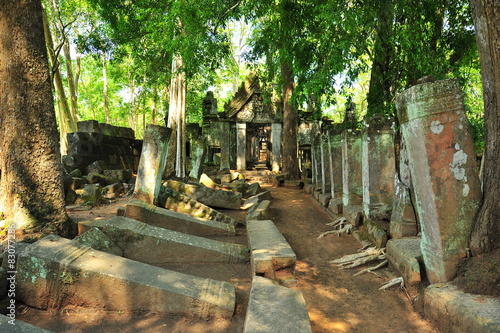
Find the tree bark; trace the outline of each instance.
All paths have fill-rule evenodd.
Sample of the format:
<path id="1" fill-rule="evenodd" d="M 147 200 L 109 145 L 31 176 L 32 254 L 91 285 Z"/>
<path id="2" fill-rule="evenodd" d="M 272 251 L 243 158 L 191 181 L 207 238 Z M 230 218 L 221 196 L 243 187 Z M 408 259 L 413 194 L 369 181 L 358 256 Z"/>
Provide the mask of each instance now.
<path id="1" fill-rule="evenodd" d="M 472 13 L 476 29 L 477 42 L 481 66 L 485 111 L 485 142 L 483 188 L 483 202 L 471 237 L 470 248 L 474 255 L 489 252 L 500 247 L 500 127 L 500 2 L 496 0 L 471 0 Z"/>
<path id="2" fill-rule="evenodd" d="M 182 69 L 183 65 L 183 60 L 179 55 L 175 55 L 172 61 L 172 75 L 170 87 L 170 99 L 167 126 L 172 129 L 168 148 L 166 165 L 164 177 L 167 178 L 174 174 L 178 177 L 182 178 L 186 176 L 185 170 L 186 152 L 185 121 L 186 103 L 186 92 L 187 88 L 185 74 Z"/>
<path id="3" fill-rule="evenodd" d="M 298 115 L 293 105 L 291 100 L 294 90 L 295 83 L 294 82 L 293 71 L 290 65 L 283 63 L 281 65 L 281 70 L 283 81 L 283 110 L 284 114 L 283 119 L 283 136 L 282 167 L 282 171 L 289 174 L 291 179 L 299 179 L 298 156 L 297 130 L 298 126 Z"/>
<path id="4" fill-rule="evenodd" d="M 71 232 L 69 220 L 65 210 L 65 206 L 57 128 L 55 118 L 52 92 L 44 34 L 41 4 L 39 0 L 0 0 L 0 95 L 0 167 L 2 171 L 0 182 L 0 204 L 6 218 L 17 226 L 18 230 L 52 232 L 68 236 Z"/>
<path id="5" fill-rule="evenodd" d="M 105 121 L 108 125 L 110 123 L 109 104 L 108 90 L 107 69 L 107 63 L 106 54 L 104 51 L 102 54 L 103 75 L 103 91 L 104 105 L 105 117 Z"/>

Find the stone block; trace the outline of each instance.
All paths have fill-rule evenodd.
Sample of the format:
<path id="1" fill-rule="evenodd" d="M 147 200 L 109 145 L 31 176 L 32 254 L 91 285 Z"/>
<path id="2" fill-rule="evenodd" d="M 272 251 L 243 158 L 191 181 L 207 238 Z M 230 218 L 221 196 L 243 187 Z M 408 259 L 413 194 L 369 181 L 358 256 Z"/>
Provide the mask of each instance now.
<path id="1" fill-rule="evenodd" d="M 269 191 L 265 191 L 258 194 L 247 199 L 243 205 L 241 207 L 242 210 L 246 210 L 256 205 L 265 200 L 271 200 L 272 198 L 271 194 Z"/>
<path id="2" fill-rule="evenodd" d="M 413 86 L 399 95 L 396 100 L 398 115 L 401 126 L 401 132 L 406 141 L 412 182 L 415 195 L 415 206 L 422 229 L 422 238 L 421 247 L 428 279 L 432 284 L 451 280 L 456 274 L 461 263 L 468 251 L 469 239 L 482 198 L 481 184 L 479 180 L 473 140 L 466 117 L 462 91 L 457 80 L 443 80 Z"/>
<path id="3" fill-rule="evenodd" d="M 304 297 L 300 291 L 273 284 L 271 280 L 258 276 L 253 276 L 247 313 L 245 318 L 244 331 L 246 333 L 294 332 L 306 333 L 312 331 Z"/>
<path id="4" fill-rule="evenodd" d="M 319 195 L 318 200 L 321 205 L 325 207 L 327 207 L 329 205 L 332 195 L 331 197 L 331 193 L 323 193 Z"/>
<path id="5" fill-rule="evenodd" d="M 390 227 L 389 232 L 392 238 L 399 238 L 416 236 L 418 233 L 416 215 L 410 197 L 410 189 L 403 184 L 397 175 L 395 176 L 394 185 L 395 191 L 392 214 L 390 220 Z"/>
<path id="6" fill-rule="evenodd" d="M 201 174 L 199 182 L 207 187 L 214 188 L 218 185 L 209 177 L 209 176 L 204 173 L 202 174 Z"/>
<path id="7" fill-rule="evenodd" d="M 79 189 L 75 191 L 78 195 L 77 203 L 80 204 L 84 204 L 94 206 L 98 206 L 100 202 L 102 190 L 102 188 L 97 184 L 86 185 L 83 189 Z"/>
<path id="8" fill-rule="evenodd" d="M 248 254 L 244 245 L 222 242 L 153 226 L 125 217 L 117 217 L 106 220 L 83 221 L 79 223 L 81 229 L 94 227 L 98 228 L 108 236 L 123 252 L 123 256 L 130 259 L 150 264 L 177 263 L 206 263 L 210 262 L 219 263 L 235 263 L 248 261 Z"/>
<path id="9" fill-rule="evenodd" d="M 312 194 L 314 190 L 315 185 L 314 185 L 311 183 L 306 183 L 303 188 L 304 192 L 309 193 L 307 194 Z"/>
<path id="10" fill-rule="evenodd" d="M 203 204 L 166 187 L 162 187 L 158 202 L 158 206 L 163 207 L 169 210 L 190 215 L 196 217 L 217 221 L 234 226 L 242 223 Z"/>
<path id="11" fill-rule="evenodd" d="M 331 199 L 328 205 L 328 210 L 332 212 L 334 214 L 339 215 L 343 213 L 343 202 L 342 198 L 333 198 L 335 199 Z"/>
<path id="12" fill-rule="evenodd" d="M 167 187 L 194 200 L 211 207 L 240 210 L 242 199 L 242 194 L 230 191 L 220 190 L 204 186 L 199 186 L 190 184 L 186 184 L 178 181 L 168 180 L 165 184 Z"/>
<path id="13" fill-rule="evenodd" d="M 363 223 L 364 225 L 364 229 L 366 233 L 370 240 L 376 247 L 381 248 L 385 247 L 388 240 L 388 232 L 387 234 L 388 225 L 387 227 L 380 221 L 375 221 L 367 219 L 364 219 Z"/>
<path id="14" fill-rule="evenodd" d="M 78 121 L 77 124 L 78 132 L 95 133 L 103 134 L 102 133 L 99 124 L 96 120 L 88 120 L 86 121 Z"/>
<path id="15" fill-rule="evenodd" d="M 253 183 L 248 186 L 246 191 L 245 194 L 245 198 L 248 198 L 256 195 L 262 192 L 263 191 L 259 183 L 255 182 L 257 183 Z"/>
<path id="16" fill-rule="evenodd" d="M 132 177 L 132 173 L 131 170 L 127 169 L 122 169 L 118 170 L 104 170 L 103 174 L 106 178 L 107 183 L 109 184 L 118 183 L 116 182 L 124 183 L 128 183 Z"/>
<path id="17" fill-rule="evenodd" d="M 462 292 L 455 285 L 439 283 L 431 285 L 426 288 L 424 295 L 424 314 L 441 332 L 458 332 L 491 333 L 500 332 L 500 300 L 496 298 L 479 295 L 469 294 Z"/>
<path id="18" fill-rule="evenodd" d="M 358 226 L 362 224 L 363 220 L 363 210 L 362 206 L 343 206 L 343 213 L 348 223 L 352 224 L 354 226 Z"/>
<path id="19" fill-rule="evenodd" d="M 100 160 L 95 160 L 87 166 L 86 170 L 87 174 L 95 173 L 98 174 L 103 174 L 104 170 L 105 170 L 109 169 L 109 165 L 106 161 Z"/>
<path id="20" fill-rule="evenodd" d="M 247 232 L 248 242 L 251 253 L 251 260 L 252 270 L 254 274 L 261 275 L 271 278 L 275 278 L 275 274 L 277 270 L 285 268 L 294 268 L 296 261 L 296 255 L 282 234 L 271 220 L 249 220 L 247 223 Z"/>
<path id="21" fill-rule="evenodd" d="M 246 216 L 246 220 L 266 220 L 268 217 L 268 213 L 270 205 L 271 202 L 269 200 L 265 200 L 256 205 L 253 206 L 247 211 Z"/>
<path id="22" fill-rule="evenodd" d="M 96 173 L 89 173 L 86 177 L 87 183 L 90 184 L 100 184 L 101 186 L 105 186 L 107 183 L 106 178 L 104 175 Z"/>
<path id="23" fill-rule="evenodd" d="M 35 243 L 19 255 L 17 274 L 18 287 L 16 295 L 19 300 L 30 306 L 42 309 L 61 309 L 70 305 L 77 305 L 84 308 L 103 308 L 110 311 L 146 311 L 177 315 L 192 315 L 204 317 L 216 317 L 229 318 L 233 315 L 235 304 L 235 288 L 228 283 L 188 275 L 160 268 L 92 249 L 86 246 L 55 235 L 50 235 Z"/>
<path id="24" fill-rule="evenodd" d="M 168 144 L 171 132 L 171 129 L 161 126 L 148 124 L 145 131 L 143 145 L 134 193 L 135 198 L 154 204 L 157 204 L 161 186 L 162 177 L 165 169 Z"/>
<path id="25" fill-rule="evenodd" d="M 422 254 L 420 248 L 420 243 L 421 239 L 418 237 L 414 237 L 410 238 L 406 238 L 392 239 L 387 242 L 386 252 L 387 258 L 397 273 L 397 276 L 402 276 L 404 280 L 404 284 L 410 296 L 416 295 L 418 293 L 422 279 L 421 264 L 423 264 Z"/>
<path id="26" fill-rule="evenodd" d="M 236 233 L 234 225 L 212 220 L 200 218 L 158 207 L 139 200 L 132 200 L 126 205 L 124 216 L 146 223 L 150 225 L 163 228 L 198 236 L 234 236 Z"/>
<path id="27" fill-rule="evenodd" d="M 88 230 L 82 233 L 73 240 L 79 243 L 88 246 L 96 250 L 104 252 L 118 256 L 122 256 L 123 254 L 122 250 L 105 234 L 97 228 L 93 227 Z"/>

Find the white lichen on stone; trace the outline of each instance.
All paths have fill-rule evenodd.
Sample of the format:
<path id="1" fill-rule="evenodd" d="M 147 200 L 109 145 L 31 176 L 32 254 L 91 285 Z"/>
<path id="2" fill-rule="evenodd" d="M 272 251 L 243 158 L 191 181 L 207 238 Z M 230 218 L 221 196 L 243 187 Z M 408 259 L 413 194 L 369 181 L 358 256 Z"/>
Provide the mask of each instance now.
<path id="1" fill-rule="evenodd" d="M 468 184 L 464 184 L 463 191 L 463 196 L 465 196 L 465 197 L 469 195 L 470 191 L 470 188 Z"/>
<path id="2" fill-rule="evenodd" d="M 456 180 L 467 181 L 465 166 L 467 161 L 468 156 L 467 155 L 464 151 L 460 149 L 460 145 L 458 143 L 454 145 L 456 150 L 457 150 L 453 156 L 453 160 L 450 164 L 450 170 L 453 174 Z"/>
<path id="3" fill-rule="evenodd" d="M 436 121 L 432 121 L 431 126 L 431 131 L 435 134 L 439 134 L 443 131 L 444 127 L 439 121 L 440 120 L 434 120 Z"/>

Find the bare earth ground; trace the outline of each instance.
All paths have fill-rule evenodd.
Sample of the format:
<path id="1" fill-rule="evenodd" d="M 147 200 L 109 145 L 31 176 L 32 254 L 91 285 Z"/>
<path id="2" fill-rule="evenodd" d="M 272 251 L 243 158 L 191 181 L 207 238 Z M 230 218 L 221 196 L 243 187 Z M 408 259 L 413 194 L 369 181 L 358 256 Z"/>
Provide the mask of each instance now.
<path id="1" fill-rule="evenodd" d="M 347 254 L 355 253 L 361 246 L 352 236 L 343 236 L 329 235 L 317 241 L 318 234 L 331 229 L 326 223 L 331 222 L 332 218 L 308 195 L 296 188 L 269 188 L 274 198 L 270 210 L 270 216 L 295 251 L 298 259 L 296 270 L 297 284 L 295 288 L 303 292 L 310 318 L 313 332 L 437 332 L 413 310 L 411 303 L 404 292 L 395 287 L 386 291 L 378 290 L 381 284 L 393 277 L 388 269 L 376 271 L 380 278 L 371 273 L 353 277 L 354 273 L 361 269 L 343 270 L 327 262 Z M 57 312 L 39 310 L 23 306 L 18 306 L 21 313 L 17 318 L 56 332 L 242 332 L 251 284 L 251 273 L 249 264 L 202 265 L 175 265 L 169 264 L 162 267 L 186 273 L 230 282 L 235 285 L 237 294 L 237 306 L 235 316 L 230 320 L 207 320 L 196 318 L 169 316 L 151 313 L 131 313 L 99 311 L 73 308 Z M 124 198 L 112 204 L 87 211 L 69 211 L 71 217 L 76 221 L 114 216 L 118 206 L 124 206 L 128 199 Z M 239 235 L 230 241 L 246 244 L 245 230 L 240 230 Z M 237 211 L 224 211 L 224 213 L 243 220 L 245 212 Z"/>

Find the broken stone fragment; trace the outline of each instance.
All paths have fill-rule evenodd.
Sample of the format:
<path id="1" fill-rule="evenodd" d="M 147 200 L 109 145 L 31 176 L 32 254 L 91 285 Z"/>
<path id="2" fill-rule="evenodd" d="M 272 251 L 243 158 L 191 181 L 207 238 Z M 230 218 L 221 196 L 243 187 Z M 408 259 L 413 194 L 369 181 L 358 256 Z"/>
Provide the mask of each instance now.
<path id="1" fill-rule="evenodd" d="M 92 184 L 86 186 L 82 189 L 79 189 L 75 191 L 78 195 L 79 196 L 77 200 L 76 201 L 77 204 L 86 204 L 94 206 L 98 206 L 101 197 L 102 189 L 98 184 Z"/>
<path id="2" fill-rule="evenodd" d="M 86 177 L 87 183 L 90 184 L 99 184 L 103 186 L 105 186 L 107 182 L 106 183 L 106 178 L 104 175 L 96 173 L 89 173 Z"/>
<path id="3" fill-rule="evenodd" d="M 105 234 L 97 228 L 93 227 L 88 230 L 75 238 L 74 241 L 75 241 L 81 244 L 86 245 L 96 250 L 112 254 L 118 256 L 122 256 L 123 254 L 122 250 Z"/>
<path id="4" fill-rule="evenodd" d="M 130 170 L 126 169 L 121 169 L 117 170 L 104 170 L 103 174 L 106 178 L 106 180 L 107 184 L 122 183 L 128 183 L 132 177 L 132 173 Z"/>

